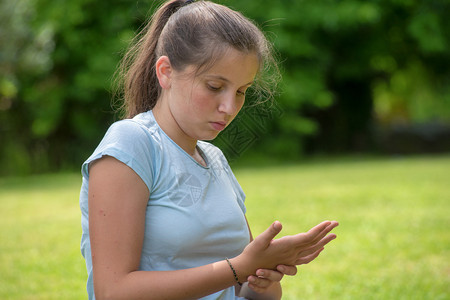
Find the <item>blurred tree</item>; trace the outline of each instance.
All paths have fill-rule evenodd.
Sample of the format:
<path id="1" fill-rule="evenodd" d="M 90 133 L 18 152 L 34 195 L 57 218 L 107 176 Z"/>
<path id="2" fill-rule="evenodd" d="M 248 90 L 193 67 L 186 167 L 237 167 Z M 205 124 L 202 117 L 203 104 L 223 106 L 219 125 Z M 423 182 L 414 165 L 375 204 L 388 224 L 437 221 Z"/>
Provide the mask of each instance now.
<path id="1" fill-rule="evenodd" d="M 374 1 L 352 0 L 312 0 L 250 1 L 224 0 L 219 1 L 240 11 L 256 21 L 274 43 L 280 57 L 283 79 L 277 103 L 273 108 L 250 107 L 224 135 L 227 139 L 217 140 L 234 156 L 248 150 L 272 155 L 295 158 L 307 151 L 321 151 L 334 152 L 370 149 L 375 127 L 383 124 L 428 122 L 432 120 L 449 123 L 450 117 L 450 68 L 449 47 L 450 21 L 446 16 L 450 3 L 443 0 L 378 0 Z M 155 5 L 154 1 L 116 0 L 105 1 L 91 0 L 67 0 L 63 1 L 43 0 L 0 0 L 0 170 L 0 174 L 22 173 L 60 169 L 66 167 L 78 167 L 93 149 L 110 123 L 115 120 L 109 89 L 113 73 L 123 51 L 131 38 Z"/>
<path id="2" fill-rule="evenodd" d="M 391 124 L 403 120 L 409 123 L 436 121 L 450 123 L 450 58 L 448 49 L 450 26 L 446 13 L 450 7 L 450 1 L 389 0 L 367 1 L 356 0 L 334 1 L 330 0 L 234 1 L 222 1 L 243 11 L 262 25 L 274 42 L 283 62 L 284 74 L 283 88 L 279 101 L 284 111 L 281 119 L 275 120 L 260 143 L 267 152 L 274 150 L 278 155 L 291 156 L 305 151 L 316 152 L 334 152 L 368 150 L 373 149 L 374 127 L 380 123 Z"/>
<path id="3" fill-rule="evenodd" d="M 27 123 L 20 110 L 21 102 L 20 97 L 20 91 L 27 86 L 21 80 L 20 73 L 26 73 L 32 76 L 44 73 L 48 70 L 51 64 L 50 54 L 52 50 L 51 30 L 47 27 L 42 27 L 37 30 L 32 28 L 30 19 L 34 16 L 35 12 L 30 0 L 6 1 L 2 0 L 0 4 L 0 42 L 1 46 L 0 65 L 0 149 L 2 169 L 7 170 L 16 168 L 24 172 L 32 171 L 30 165 L 32 160 L 28 150 L 28 136 L 21 134 L 25 131 Z"/>
<path id="4" fill-rule="evenodd" d="M 28 0 L 8 1 L 2 0 L 1 5 L 2 30 L 0 39 L 2 44 L 0 88 L 0 124 L 2 139 L 0 146 L 1 173 L 26 173 L 32 171 L 44 171 L 79 165 L 90 152 L 114 117 L 109 90 L 113 73 L 120 58 L 120 53 L 134 34 L 134 30 L 141 24 L 149 7 L 139 7 L 137 2 L 120 0 L 108 1 L 79 0 L 61 1 L 39 0 Z"/>

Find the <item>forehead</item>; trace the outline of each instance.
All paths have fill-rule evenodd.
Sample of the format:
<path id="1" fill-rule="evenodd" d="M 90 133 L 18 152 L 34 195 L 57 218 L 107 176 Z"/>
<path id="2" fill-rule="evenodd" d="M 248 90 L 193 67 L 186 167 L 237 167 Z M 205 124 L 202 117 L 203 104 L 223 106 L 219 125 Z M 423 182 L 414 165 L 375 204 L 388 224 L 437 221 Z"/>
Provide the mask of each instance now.
<path id="1" fill-rule="evenodd" d="M 257 55 L 253 53 L 246 53 L 230 48 L 226 52 L 211 63 L 203 70 L 197 68 L 196 77 L 213 77 L 222 79 L 226 81 L 239 83 L 245 81 L 245 84 L 252 82 L 259 69 L 259 60 Z"/>

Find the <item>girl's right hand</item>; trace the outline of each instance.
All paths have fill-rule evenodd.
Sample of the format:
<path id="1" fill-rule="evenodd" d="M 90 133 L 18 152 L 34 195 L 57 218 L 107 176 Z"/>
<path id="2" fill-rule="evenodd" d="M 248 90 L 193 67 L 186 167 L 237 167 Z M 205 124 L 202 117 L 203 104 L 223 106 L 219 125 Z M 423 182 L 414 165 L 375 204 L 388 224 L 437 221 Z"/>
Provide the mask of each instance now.
<path id="1" fill-rule="evenodd" d="M 266 230 L 252 241 L 239 256 L 233 258 L 233 265 L 238 273 L 239 277 L 243 279 L 255 274 L 257 269 L 270 269 L 275 270 L 278 265 L 299 265 L 308 263 L 317 257 L 320 252 L 327 243 L 336 238 L 336 234 L 327 234 L 334 228 L 339 225 L 337 221 L 325 221 L 310 229 L 308 232 L 284 237 L 274 240 L 275 236 L 281 231 L 282 227 L 281 223 L 276 221 Z"/>

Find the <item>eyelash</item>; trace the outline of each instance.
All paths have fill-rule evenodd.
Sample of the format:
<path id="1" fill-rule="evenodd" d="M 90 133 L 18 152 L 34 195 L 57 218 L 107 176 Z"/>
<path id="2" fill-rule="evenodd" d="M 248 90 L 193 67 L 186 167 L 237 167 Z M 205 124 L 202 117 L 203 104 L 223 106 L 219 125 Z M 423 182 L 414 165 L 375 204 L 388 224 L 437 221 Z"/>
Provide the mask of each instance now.
<path id="1" fill-rule="evenodd" d="M 208 90 L 209 89 L 212 91 L 217 92 L 221 90 L 221 87 L 215 87 L 210 85 L 206 85 L 208 86 Z"/>
<path id="2" fill-rule="evenodd" d="M 209 89 L 214 92 L 218 92 L 222 90 L 222 87 L 215 87 L 208 84 L 207 86 L 208 88 Z M 236 94 L 241 96 L 245 96 L 245 92 L 237 91 Z"/>

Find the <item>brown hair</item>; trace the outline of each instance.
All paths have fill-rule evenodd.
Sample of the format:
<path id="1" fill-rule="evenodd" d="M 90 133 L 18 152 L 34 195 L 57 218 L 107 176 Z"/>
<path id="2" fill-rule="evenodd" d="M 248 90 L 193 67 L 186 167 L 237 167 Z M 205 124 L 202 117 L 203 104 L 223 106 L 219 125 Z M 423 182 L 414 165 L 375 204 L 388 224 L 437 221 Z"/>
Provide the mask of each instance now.
<path id="1" fill-rule="evenodd" d="M 118 70 L 119 80 L 118 88 L 124 99 L 123 108 L 125 117 L 129 118 L 153 108 L 158 100 L 161 90 L 156 74 L 155 65 L 158 58 L 164 55 L 168 57 L 174 70 L 182 71 L 187 65 L 194 65 L 198 67 L 197 71 L 206 70 L 231 47 L 246 53 L 255 53 L 259 58 L 260 66 L 252 89 L 259 99 L 263 98 L 268 99 L 272 98 L 279 75 L 278 69 L 272 51 L 271 45 L 256 25 L 239 13 L 224 6 L 207 1 L 173 0 L 166 2 L 157 10 L 148 23 L 133 41 L 131 47 L 122 60 Z"/>

